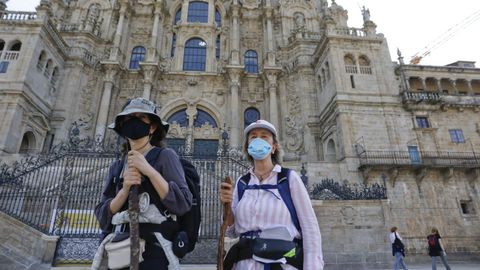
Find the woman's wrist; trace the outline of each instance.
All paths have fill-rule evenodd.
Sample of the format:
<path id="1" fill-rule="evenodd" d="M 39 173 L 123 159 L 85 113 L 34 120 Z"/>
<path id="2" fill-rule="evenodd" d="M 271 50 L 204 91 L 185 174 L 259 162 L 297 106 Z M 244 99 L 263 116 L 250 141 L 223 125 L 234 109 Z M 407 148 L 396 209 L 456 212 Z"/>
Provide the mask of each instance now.
<path id="1" fill-rule="evenodd" d="M 149 163 L 146 169 L 145 176 L 146 176 L 150 179 L 154 178 L 157 173 L 158 173 Z"/>

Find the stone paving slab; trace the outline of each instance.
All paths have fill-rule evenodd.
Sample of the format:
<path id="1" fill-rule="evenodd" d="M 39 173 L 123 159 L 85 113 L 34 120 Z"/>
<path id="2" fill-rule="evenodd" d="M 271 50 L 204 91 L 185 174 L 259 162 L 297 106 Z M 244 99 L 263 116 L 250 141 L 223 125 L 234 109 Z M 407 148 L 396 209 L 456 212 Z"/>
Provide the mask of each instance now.
<path id="1" fill-rule="evenodd" d="M 480 262 L 453 262 L 449 264 L 453 270 L 480 270 Z M 212 264 L 207 265 L 199 264 L 194 265 L 190 264 L 188 265 L 182 265 L 181 268 L 183 270 L 216 270 L 216 265 L 210 265 Z M 410 270 L 431 270 L 431 264 L 412 264 L 408 265 Z M 52 267 L 51 270 L 89 270 L 89 267 Z M 442 264 L 437 264 L 437 270 L 441 270 L 445 269 Z M 327 265 L 324 270 L 329 270 L 330 269 Z M 385 268 L 384 270 L 390 270 L 393 268 Z M 12 268 L 8 270 L 13 270 Z"/>

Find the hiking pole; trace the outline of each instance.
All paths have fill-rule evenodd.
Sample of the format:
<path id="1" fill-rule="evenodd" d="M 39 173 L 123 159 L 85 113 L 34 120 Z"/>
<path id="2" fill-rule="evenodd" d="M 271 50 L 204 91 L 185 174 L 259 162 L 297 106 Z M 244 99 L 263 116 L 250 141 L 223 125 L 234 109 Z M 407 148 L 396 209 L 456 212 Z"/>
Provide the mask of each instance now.
<path id="1" fill-rule="evenodd" d="M 224 270 L 223 266 L 225 254 L 224 245 L 224 240 L 225 234 L 228 224 L 227 225 L 228 220 L 232 213 L 231 212 L 231 203 L 223 203 L 223 219 L 220 231 L 220 234 L 218 242 L 217 261 L 217 270 Z M 228 177 L 225 177 L 224 182 L 231 184 L 232 184 L 232 180 L 230 176 L 226 176 Z"/>
<path id="2" fill-rule="evenodd" d="M 130 220 L 130 239 L 131 243 L 130 258 L 130 270 L 139 270 L 139 254 L 140 250 L 139 237 L 139 213 L 140 209 L 139 204 L 139 189 L 138 185 L 135 185 L 130 188 L 128 203 L 129 201 L 129 207 L 128 211 Z"/>

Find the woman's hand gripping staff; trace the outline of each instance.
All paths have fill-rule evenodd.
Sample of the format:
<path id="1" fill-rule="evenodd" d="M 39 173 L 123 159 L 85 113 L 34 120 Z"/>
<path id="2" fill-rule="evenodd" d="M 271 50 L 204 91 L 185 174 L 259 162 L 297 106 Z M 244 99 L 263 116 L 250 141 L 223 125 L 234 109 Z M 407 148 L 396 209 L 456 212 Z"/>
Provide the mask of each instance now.
<path id="1" fill-rule="evenodd" d="M 231 177 L 227 176 L 222 184 L 221 183 L 220 199 L 223 204 L 223 221 L 221 227 L 219 241 L 218 245 L 217 262 L 217 270 L 223 270 L 223 264 L 225 255 L 224 244 L 224 240 L 225 234 L 227 227 L 233 224 L 233 216 L 231 212 L 231 203 L 233 198 L 233 194 L 232 181 Z"/>

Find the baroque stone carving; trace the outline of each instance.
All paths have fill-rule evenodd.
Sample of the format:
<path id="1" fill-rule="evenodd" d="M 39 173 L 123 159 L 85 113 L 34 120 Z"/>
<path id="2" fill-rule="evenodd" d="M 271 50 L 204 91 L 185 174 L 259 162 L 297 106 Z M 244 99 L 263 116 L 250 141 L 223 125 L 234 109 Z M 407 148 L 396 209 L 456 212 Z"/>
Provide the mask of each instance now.
<path id="1" fill-rule="evenodd" d="M 303 143 L 303 130 L 300 123 L 301 117 L 301 110 L 300 97 L 294 93 L 289 93 L 287 100 L 287 105 L 289 109 L 289 113 L 287 117 L 285 117 L 286 135 L 287 135 L 286 140 L 286 147 L 289 151 L 293 152 L 297 152 L 302 151 Z"/>
<path id="2" fill-rule="evenodd" d="M 186 132 L 186 128 L 185 127 L 181 127 L 177 122 L 174 122 L 170 124 L 169 133 L 168 131 L 169 137 L 174 138 L 182 138 L 184 137 Z"/>
<path id="3" fill-rule="evenodd" d="M 343 207 L 342 207 L 341 211 L 344 224 L 349 225 L 351 225 L 356 224 L 357 214 L 357 210 L 354 208 L 350 206 L 345 206 Z"/>

